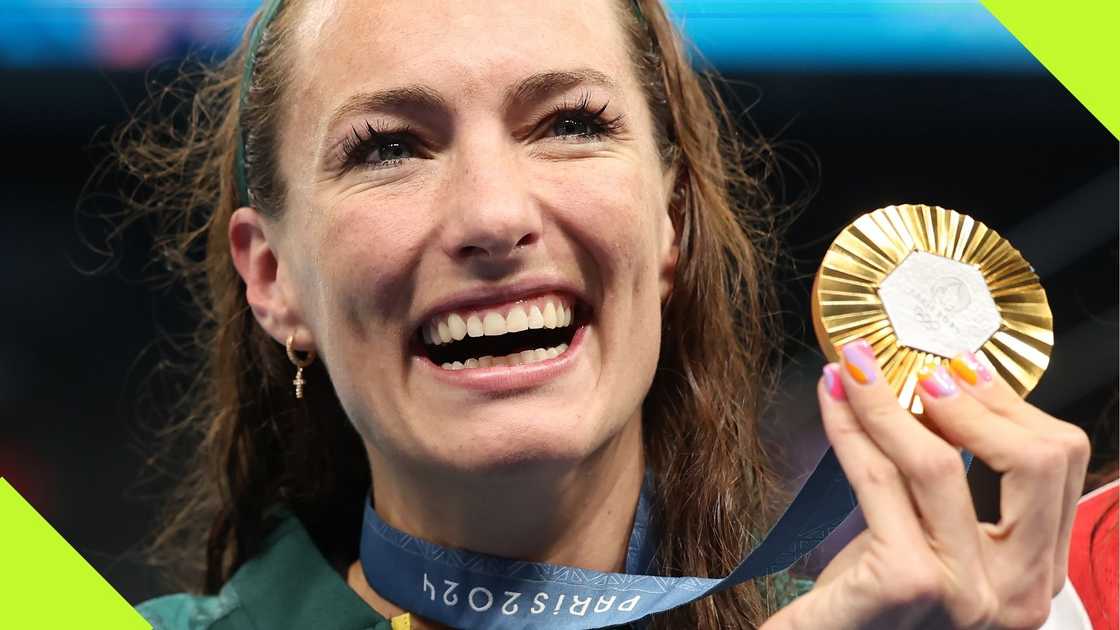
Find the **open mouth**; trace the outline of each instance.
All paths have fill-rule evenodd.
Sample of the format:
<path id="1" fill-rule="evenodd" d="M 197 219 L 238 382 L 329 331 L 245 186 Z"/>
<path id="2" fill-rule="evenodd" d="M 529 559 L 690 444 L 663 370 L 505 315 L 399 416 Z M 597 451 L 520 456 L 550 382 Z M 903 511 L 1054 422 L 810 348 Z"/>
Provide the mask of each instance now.
<path id="1" fill-rule="evenodd" d="M 453 370 L 523 365 L 553 359 L 567 351 L 577 330 L 588 321 L 589 308 L 568 298 L 551 295 L 522 301 L 506 306 L 440 314 L 426 322 L 416 334 L 420 352 L 442 369 Z"/>

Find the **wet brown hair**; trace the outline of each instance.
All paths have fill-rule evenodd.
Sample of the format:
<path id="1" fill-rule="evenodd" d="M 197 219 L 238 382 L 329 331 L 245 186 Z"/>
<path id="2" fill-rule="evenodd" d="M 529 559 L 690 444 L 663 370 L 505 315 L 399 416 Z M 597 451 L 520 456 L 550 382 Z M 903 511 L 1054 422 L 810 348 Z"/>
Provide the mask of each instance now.
<path id="1" fill-rule="evenodd" d="M 300 2 L 287 2 L 264 31 L 244 111 L 238 98 L 248 39 L 258 13 L 237 50 L 223 62 L 207 70 L 178 114 L 180 125 L 142 114 L 118 134 L 114 147 L 120 166 L 139 183 L 126 195 L 128 223 L 149 218 L 157 224 L 156 250 L 190 293 L 201 318 L 194 339 L 200 369 L 181 406 L 182 416 L 164 435 L 170 448 L 186 446 L 193 455 L 164 506 L 162 526 L 149 547 L 151 561 L 169 571 L 179 587 L 213 594 L 253 555 L 274 523 L 269 509 L 282 505 L 299 517 L 326 558 L 338 567 L 356 559 L 363 497 L 371 484 L 369 465 L 360 438 L 326 384 L 330 380 L 320 361 L 310 368 L 308 395 L 300 402 L 291 396 L 291 369 L 283 349 L 260 328 L 248 308 L 244 286 L 232 264 L 227 233 L 230 216 L 239 205 L 234 166 L 239 127 L 245 130 L 248 183 L 256 208 L 272 216 L 284 209 L 284 184 L 277 175 L 278 117 L 287 86 L 288 53 Z M 664 574 L 716 577 L 726 575 L 769 528 L 777 501 L 777 482 L 760 442 L 758 422 L 773 383 L 779 336 L 772 270 L 775 252 L 775 209 L 763 185 L 770 163 L 767 144 L 741 142 L 712 75 L 693 70 L 688 49 L 658 0 L 618 0 L 619 14 L 629 37 L 634 68 L 644 88 L 664 166 L 677 168 L 678 182 L 670 211 L 681 241 L 673 292 L 663 310 L 663 333 L 658 370 L 643 406 L 643 438 L 658 490 L 655 514 L 662 533 L 657 559 Z M 749 628 L 761 624 L 782 595 L 771 579 L 746 584 L 654 618 L 654 628 Z"/>

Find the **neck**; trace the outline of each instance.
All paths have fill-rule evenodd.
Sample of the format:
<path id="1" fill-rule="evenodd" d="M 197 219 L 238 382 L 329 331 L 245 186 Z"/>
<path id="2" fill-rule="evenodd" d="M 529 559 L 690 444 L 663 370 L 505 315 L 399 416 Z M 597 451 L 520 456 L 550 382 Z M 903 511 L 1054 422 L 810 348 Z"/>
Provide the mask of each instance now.
<path id="1" fill-rule="evenodd" d="M 606 572 L 624 571 L 628 543 L 645 471 L 640 415 L 636 415 L 617 436 L 589 457 L 575 464 L 541 466 L 517 473 L 472 475 L 459 472 L 447 475 L 407 474 L 410 469 L 404 465 L 391 466 L 372 453 L 370 457 L 375 481 L 373 496 L 378 516 L 388 524 L 415 537 L 444 546 L 509 558 L 580 567 Z M 383 616 L 390 617 L 405 612 L 381 597 L 368 584 L 357 561 L 349 568 L 348 582 L 355 591 Z M 413 618 L 413 627 L 422 629 L 438 627 L 425 620 Z"/>
<path id="2" fill-rule="evenodd" d="M 627 546 L 644 474 L 640 421 L 637 417 L 597 452 L 576 463 L 533 465 L 516 471 L 475 475 L 457 472 L 446 474 L 410 474 L 407 465 L 389 465 L 373 456 L 374 504 L 380 518 L 397 529 L 442 546 L 515 559 L 566 565 L 605 571 L 620 571 L 624 568 Z"/>

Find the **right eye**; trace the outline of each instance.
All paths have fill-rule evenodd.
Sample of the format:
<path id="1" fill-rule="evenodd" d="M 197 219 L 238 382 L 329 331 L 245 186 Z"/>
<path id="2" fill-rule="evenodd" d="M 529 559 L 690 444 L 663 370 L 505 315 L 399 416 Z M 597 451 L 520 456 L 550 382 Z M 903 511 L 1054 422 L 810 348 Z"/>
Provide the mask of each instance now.
<path id="1" fill-rule="evenodd" d="M 407 127 L 390 131 L 376 129 L 368 122 L 364 129 L 354 129 L 341 148 L 343 169 L 361 168 L 378 169 L 396 167 L 405 161 L 419 156 L 416 147 L 418 143 Z"/>
<path id="2" fill-rule="evenodd" d="M 376 143 L 364 160 L 365 163 L 372 165 L 376 164 L 381 165 L 388 163 L 395 163 L 414 156 L 411 148 L 404 142 L 396 140 L 387 140 L 385 141 Z"/>

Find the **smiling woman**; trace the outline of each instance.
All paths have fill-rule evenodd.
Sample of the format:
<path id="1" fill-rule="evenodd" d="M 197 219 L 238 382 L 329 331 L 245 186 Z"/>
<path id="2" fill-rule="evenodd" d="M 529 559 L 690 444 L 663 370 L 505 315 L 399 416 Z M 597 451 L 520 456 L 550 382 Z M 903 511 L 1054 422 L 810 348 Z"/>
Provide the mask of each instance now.
<path id="1" fill-rule="evenodd" d="M 132 200 L 133 217 L 154 216 L 166 230 L 158 248 L 192 291 L 203 314 L 198 336 L 203 369 L 179 437 L 196 442 L 197 459 L 172 498 L 152 552 L 199 594 L 166 596 L 140 606 L 157 628 L 367 628 L 406 614 L 414 627 L 592 626 L 641 618 L 641 575 L 720 576 L 730 573 L 773 523 L 779 496 L 756 426 L 773 373 L 767 366 L 777 339 L 769 261 L 773 254 L 772 209 L 760 183 L 746 174 L 766 150 L 740 144 L 714 91 L 690 68 L 684 47 L 658 0 L 304 2 L 271 0 L 250 24 L 242 47 L 198 88 L 183 133 L 136 125 L 121 134 L 121 161 L 152 193 Z M 876 563 L 883 557 L 919 577 L 936 576 L 937 556 L 909 539 L 865 537 L 826 572 L 826 584 L 771 619 L 774 627 L 907 627 L 945 618 L 962 627 L 1010 610 L 921 580 L 902 583 Z M 758 626 L 788 600 L 789 580 L 782 575 L 751 580 L 643 621 L 654 628 L 745 628 Z M 861 500 L 892 464 L 836 446 Z M 889 414 L 876 401 L 875 369 L 864 362 L 864 381 L 850 381 L 855 417 Z M 826 427 L 851 420 L 834 365 L 820 391 Z M 427 572 L 432 561 L 477 569 L 477 585 Z M 960 498 L 960 465 L 940 467 L 934 491 Z M 913 515 L 913 504 L 884 502 L 868 519 L 881 535 L 881 514 Z M 590 588 L 568 598 L 547 588 L 553 582 Z M 1075 478 L 1077 440 L 1070 438 L 1065 469 Z M 956 454 L 933 433 L 927 453 Z M 1045 541 L 1056 558 L 1063 554 L 1056 529 Z M 836 442 L 863 434 L 849 427 L 829 434 Z M 882 432 L 916 430 L 914 423 L 891 422 Z M 953 532 L 977 530 L 974 517 Z"/>
<path id="2" fill-rule="evenodd" d="M 194 292 L 204 314 L 199 337 L 205 365 L 182 437 L 202 435 L 195 467 L 167 505 L 167 522 L 152 550 L 192 590 L 214 595 L 269 553 L 268 535 L 296 521 L 335 570 L 383 617 L 400 611 L 367 585 L 356 562 L 363 502 L 370 494 L 378 515 L 396 528 L 430 541 L 489 554 L 611 571 L 622 569 L 638 496 L 647 468 L 653 481 L 659 569 L 665 574 L 720 575 L 728 573 L 770 522 L 776 488 L 754 430 L 769 374 L 760 370 L 772 348 L 769 206 L 761 188 L 739 168 L 755 159 L 721 127 L 720 107 L 688 65 L 681 43 L 659 2 L 589 1 L 577 3 L 405 2 L 271 3 L 247 30 L 245 44 L 196 91 L 186 132 L 171 134 L 163 121 L 126 130 L 119 148 L 125 166 L 154 192 L 134 201 L 135 216 L 152 215 L 165 227 L 160 247 Z M 658 627 L 747 627 L 758 623 L 777 607 L 782 590 L 749 584 L 659 617 Z M 295 399 L 284 344 L 291 335 L 294 353 L 313 350 L 320 359 L 304 371 L 304 399 Z M 244 189 L 239 191 L 238 144 L 244 141 Z M 169 620 L 168 609 L 149 604 L 141 609 Z"/>

